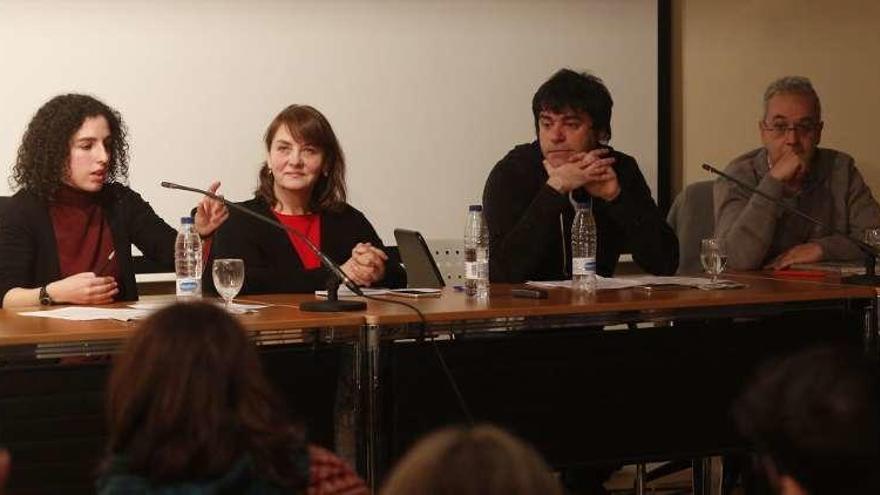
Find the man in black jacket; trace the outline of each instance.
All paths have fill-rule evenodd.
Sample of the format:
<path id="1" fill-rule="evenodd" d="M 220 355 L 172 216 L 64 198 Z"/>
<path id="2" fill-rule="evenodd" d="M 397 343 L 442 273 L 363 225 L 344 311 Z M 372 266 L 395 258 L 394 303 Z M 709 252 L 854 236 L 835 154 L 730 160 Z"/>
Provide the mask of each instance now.
<path id="1" fill-rule="evenodd" d="M 538 140 L 515 147 L 493 168 L 485 185 L 483 202 L 490 238 L 490 279 L 494 282 L 523 282 L 527 280 L 563 280 L 571 277 L 571 226 L 574 214 L 573 202 L 591 202 L 597 226 L 597 274 L 611 277 L 621 252 L 630 252 L 641 268 L 653 274 L 668 275 L 675 273 L 678 263 L 678 242 L 674 231 L 666 224 L 634 159 L 605 145 L 611 137 L 610 125 L 612 104 L 610 93 L 598 77 L 562 68 L 540 87 L 533 98 L 532 106 Z"/>

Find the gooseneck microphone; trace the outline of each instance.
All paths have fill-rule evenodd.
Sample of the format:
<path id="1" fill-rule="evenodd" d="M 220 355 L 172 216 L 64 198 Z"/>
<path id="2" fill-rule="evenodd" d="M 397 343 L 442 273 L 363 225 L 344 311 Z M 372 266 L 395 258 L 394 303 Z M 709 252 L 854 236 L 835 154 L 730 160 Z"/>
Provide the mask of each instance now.
<path id="1" fill-rule="evenodd" d="M 880 286 L 880 278 L 875 273 L 875 267 L 877 251 L 874 247 L 852 236 L 848 233 L 825 223 L 780 200 L 769 195 L 746 183 L 703 162 L 702 168 L 707 171 L 735 184 L 744 189 L 765 199 L 791 213 L 816 225 L 843 237 L 858 247 L 865 254 L 865 262 L 866 274 L 843 277 L 842 281 L 847 284 Z"/>
<path id="2" fill-rule="evenodd" d="M 312 252 L 318 256 L 324 266 L 334 274 L 336 281 L 328 290 L 328 296 L 326 301 L 317 301 L 300 303 L 300 309 L 304 311 L 323 312 L 346 311 L 354 311 L 366 309 L 366 304 L 362 301 L 338 300 L 337 296 L 338 282 L 344 283 L 346 287 L 358 296 L 365 296 L 360 287 L 346 275 L 339 265 L 323 252 L 304 234 L 273 219 L 269 218 L 240 205 L 227 200 L 222 196 L 200 189 L 169 182 L 163 181 L 159 184 L 165 188 L 187 191 L 201 194 L 222 202 L 228 207 L 264 222 L 291 233 L 305 243 Z"/>

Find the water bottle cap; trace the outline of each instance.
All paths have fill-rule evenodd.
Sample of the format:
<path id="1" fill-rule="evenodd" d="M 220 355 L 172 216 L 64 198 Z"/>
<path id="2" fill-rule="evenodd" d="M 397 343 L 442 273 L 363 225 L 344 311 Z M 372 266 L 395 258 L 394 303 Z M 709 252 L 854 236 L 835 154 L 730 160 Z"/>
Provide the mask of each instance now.
<path id="1" fill-rule="evenodd" d="M 469 207 L 469 211 L 472 212 L 481 212 L 482 210 L 482 205 L 478 205 L 480 204 L 476 205 L 470 205 Z"/>
<path id="2" fill-rule="evenodd" d="M 185 224 L 184 225 L 188 224 L 192 224 L 194 223 L 194 219 L 193 218 L 189 216 L 184 216 L 186 217 L 181 217 L 181 224 Z"/>

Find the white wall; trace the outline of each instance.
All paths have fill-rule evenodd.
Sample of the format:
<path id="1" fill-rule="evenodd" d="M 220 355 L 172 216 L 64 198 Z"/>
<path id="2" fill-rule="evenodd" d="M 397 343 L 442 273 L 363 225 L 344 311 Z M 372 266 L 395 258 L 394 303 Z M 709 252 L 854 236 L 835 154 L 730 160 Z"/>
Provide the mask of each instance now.
<path id="1" fill-rule="evenodd" d="M 121 111 L 129 127 L 131 148 L 131 184 L 173 225 L 199 198 L 157 186 L 163 179 L 204 187 L 213 178 L 222 180 L 226 196 L 240 201 L 251 196 L 259 163 L 263 160 L 262 133 L 275 114 L 290 103 L 309 103 L 323 112 L 333 124 L 348 158 L 350 203 L 364 211 L 387 242 L 396 226 L 421 229 L 428 238 L 460 238 L 467 204 L 480 201 L 484 181 L 491 167 L 514 145 L 535 138 L 529 100 L 539 84 L 561 66 L 589 69 L 604 79 L 615 98 L 612 145 L 637 157 L 652 189 L 656 187 L 657 119 L 656 0 L 512 1 L 234 1 L 124 1 L 0 0 L 0 175 L 9 176 L 22 131 L 38 106 L 62 92 L 89 92 Z M 0 195 L 11 190 L 0 180 Z"/>

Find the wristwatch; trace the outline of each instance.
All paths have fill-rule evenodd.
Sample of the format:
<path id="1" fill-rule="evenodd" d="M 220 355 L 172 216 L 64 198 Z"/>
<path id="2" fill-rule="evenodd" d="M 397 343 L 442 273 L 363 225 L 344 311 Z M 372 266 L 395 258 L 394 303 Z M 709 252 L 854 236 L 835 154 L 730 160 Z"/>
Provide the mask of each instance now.
<path id="1" fill-rule="evenodd" d="M 55 304 L 53 300 L 47 291 L 47 286 L 41 286 L 39 293 L 39 300 L 41 305 L 47 306 Z"/>

